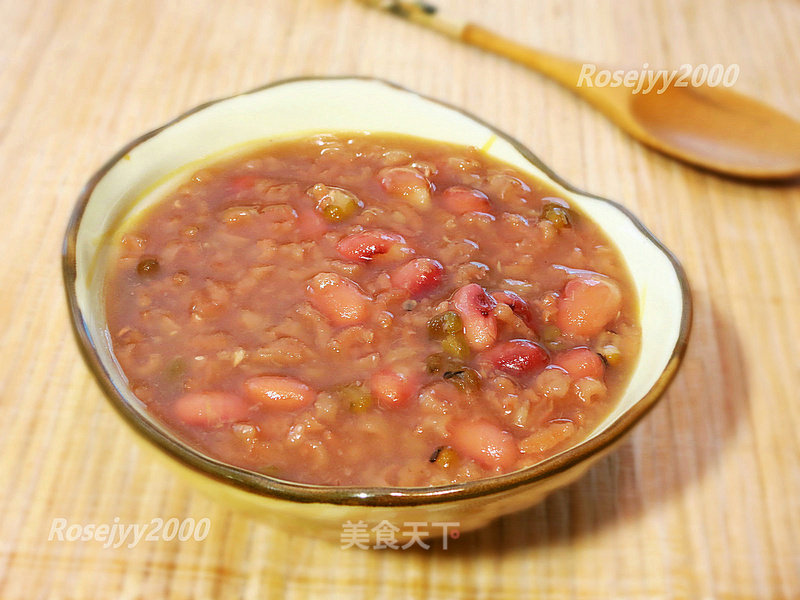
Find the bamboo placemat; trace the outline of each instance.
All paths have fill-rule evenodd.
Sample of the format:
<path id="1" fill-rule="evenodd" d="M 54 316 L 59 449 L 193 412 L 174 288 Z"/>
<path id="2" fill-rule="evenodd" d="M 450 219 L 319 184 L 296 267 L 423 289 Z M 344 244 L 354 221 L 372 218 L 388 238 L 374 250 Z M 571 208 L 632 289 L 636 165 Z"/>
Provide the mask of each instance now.
<path id="1" fill-rule="evenodd" d="M 3 0 L 0 24 L 0 172 L 3 218 L 0 312 L 0 598 L 255 598 L 260 597 L 425 598 L 800 598 L 800 242 L 800 189 L 796 186 L 755 186 L 726 180 L 685 167 L 642 148 L 577 99 L 531 72 L 346 0 L 255 1 L 113 0 Z M 628 205 L 680 257 L 689 273 L 695 301 L 694 331 L 684 365 L 666 397 L 621 448 L 576 483 L 536 507 L 454 541 L 448 549 L 348 551 L 257 524 L 205 499 L 143 453 L 102 397 L 80 359 L 68 326 L 59 267 L 60 243 L 73 202 L 87 177 L 123 143 L 198 103 L 277 79 L 306 74 L 364 74 L 384 77 L 465 108 L 519 137 L 569 182 Z M 800 5 L 793 0 L 618 2 L 441 0 L 440 5 L 450 15 L 466 17 L 553 52 L 636 68 L 704 62 L 741 65 L 737 90 L 757 96 L 796 117 L 800 116 Z M 172 517 L 210 518 L 211 531 L 203 542 L 143 542 L 131 548 L 104 548 L 101 542 L 47 541 L 54 518 L 78 524 L 138 524 Z"/>

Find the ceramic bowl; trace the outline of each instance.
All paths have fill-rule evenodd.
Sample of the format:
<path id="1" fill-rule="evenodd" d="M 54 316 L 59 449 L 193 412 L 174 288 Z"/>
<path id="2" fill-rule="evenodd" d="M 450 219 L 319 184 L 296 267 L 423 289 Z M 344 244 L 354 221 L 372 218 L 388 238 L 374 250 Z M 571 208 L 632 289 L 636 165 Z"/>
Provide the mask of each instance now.
<path id="1" fill-rule="evenodd" d="M 68 228 L 63 251 L 63 267 L 68 303 L 77 339 L 87 363 L 114 408 L 150 448 L 208 493 L 227 505 L 272 520 L 289 529 L 336 538 L 347 521 L 376 524 L 385 520 L 399 527 L 408 522 L 455 523 L 461 531 L 473 530 L 500 516 L 533 505 L 555 489 L 574 481 L 615 444 L 653 407 L 675 373 L 687 342 L 691 305 L 685 274 L 676 259 L 630 212 L 615 202 L 576 190 L 556 175 L 519 142 L 466 112 L 380 80 L 359 78 L 313 78 L 282 81 L 236 96 L 202 105 L 125 146 L 91 178 L 78 200 Z M 108 237 L 200 165 L 253 144 L 324 131 L 394 132 L 482 148 L 489 154 L 547 182 L 592 218 L 617 246 L 629 266 L 639 297 L 642 334 L 641 353 L 625 393 L 613 411 L 588 438 L 550 459 L 511 474 L 443 487 L 419 488 L 364 488 L 317 486 L 283 481 L 221 463 L 186 445 L 155 420 L 131 391 L 111 350 L 104 311 L 103 282 L 109 250 Z"/>

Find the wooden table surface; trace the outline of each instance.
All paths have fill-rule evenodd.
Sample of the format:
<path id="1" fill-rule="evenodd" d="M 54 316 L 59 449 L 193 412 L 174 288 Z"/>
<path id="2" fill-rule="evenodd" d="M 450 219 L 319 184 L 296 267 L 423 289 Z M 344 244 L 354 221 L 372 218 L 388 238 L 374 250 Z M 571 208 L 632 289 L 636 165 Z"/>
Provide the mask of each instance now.
<path id="1" fill-rule="evenodd" d="M 258 598 L 262 597 L 421 598 L 800 598 L 800 186 L 754 186 L 693 170 L 641 147 L 564 89 L 527 70 L 347 0 L 29 0 L 2 0 L 0 27 L 0 171 L 4 265 L 0 274 L 0 598 Z M 452 542 L 447 550 L 343 550 L 339 546 L 291 536 L 233 513 L 194 491 L 142 451 L 104 399 L 81 360 L 69 327 L 62 288 L 59 252 L 68 216 L 84 182 L 120 145 L 197 104 L 281 78 L 314 74 L 358 74 L 382 77 L 465 108 L 520 138 L 570 183 L 626 204 L 672 249 L 687 268 L 695 303 L 693 333 L 684 365 L 662 402 L 615 453 L 603 460 L 580 481 L 533 508 Z M 740 76 L 735 87 L 800 118 L 800 4 L 795 0 L 661 0 L 650 2 L 607 0 L 441 0 L 444 12 L 468 18 L 550 51 L 609 64 L 676 67 L 684 63 L 739 64 Z M 146 542 L 116 549 L 95 541 L 47 540 L 55 518 L 74 524 L 140 524 L 172 517 L 210 518 L 211 530 L 204 542 Z"/>

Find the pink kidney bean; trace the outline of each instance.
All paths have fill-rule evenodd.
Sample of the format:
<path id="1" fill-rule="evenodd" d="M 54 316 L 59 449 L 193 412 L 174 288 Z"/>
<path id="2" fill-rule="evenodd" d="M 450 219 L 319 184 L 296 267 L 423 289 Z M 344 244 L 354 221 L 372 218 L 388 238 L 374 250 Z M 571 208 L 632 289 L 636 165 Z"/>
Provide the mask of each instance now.
<path id="1" fill-rule="evenodd" d="M 462 319 L 466 339 L 472 349 L 478 351 L 487 349 L 496 342 L 498 333 L 497 320 L 493 312 L 496 305 L 496 300 L 487 294 L 485 290 L 478 284 L 470 283 L 458 289 L 453 295 L 452 300 L 454 309 Z"/>
<path id="2" fill-rule="evenodd" d="M 486 194 L 476 189 L 459 185 L 452 186 L 444 190 L 439 197 L 440 204 L 449 212 L 459 215 L 471 212 L 491 213 L 491 204 Z"/>
<path id="3" fill-rule="evenodd" d="M 257 376 L 244 381 L 244 390 L 246 395 L 251 401 L 267 408 L 279 410 L 290 411 L 306 407 L 312 404 L 316 399 L 316 394 L 309 386 L 294 378 L 282 376 Z"/>
<path id="4" fill-rule="evenodd" d="M 416 169 L 411 167 L 394 167 L 381 170 L 379 174 L 382 188 L 393 195 L 401 197 L 423 208 L 430 206 L 431 200 L 431 188 L 430 183 L 426 177 Z"/>
<path id="5" fill-rule="evenodd" d="M 407 405 L 409 401 L 417 390 L 418 384 L 417 379 L 404 373 L 386 369 L 373 374 L 370 380 L 370 392 L 373 398 L 384 408 L 400 408 Z"/>
<path id="6" fill-rule="evenodd" d="M 392 284 L 396 287 L 404 289 L 413 297 L 418 297 L 423 296 L 437 287 L 441 282 L 444 271 L 442 264 L 438 261 L 428 258 L 418 258 L 412 260 L 395 270 L 391 275 Z"/>
<path id="7" fill-rule="evenodd" d="M 575 347 L 556 356 L 553 362 L 564 369 L 570 376 L 574 380 L 587 377 L 599 380 L 603 379 L 605 368 L 602 359 L 594 352 L 586 347 Z"/>
<path id="8" fill-rule="evenodd" d="M 404 254 L 413 254 L 413 250 L 405 245 L 405 240 L 401 235 L 378 230 L 370 230 L 346 236 L 337 243 L 337 250 L 342 257 L 349 260 L 360 262 L 369 262 L 378 256 L 386 254 L 396 248 Z"/>
<path id="9" fill-rule="evenodd" d="M 243 420 L 247 418 L 251 405 L 238 395 L 226 392 L 216 391 L 191 392 L 179 397 L 173 406 L 174 414 L 184 423 L 206 429 L 212 429 L 222 425 Z"/>
<path id="10" fill-rule="evenodd" d="M 556 324 L 564 333 L 581 336 L 590 337 L 600 333 L 609 322 L 616 317 L 620 310 L 622 302 L 622 296 L 619 288 L 616 283 L 609 279 L 599 275 L 578 277 L 568 281 L 557 304 Z"/>
<path id="11" fill-rule="evenodd" d="M 351 325 L 361 323 L 367 319 L 370 298 L 365 295 L 356 283 L 349 279 L 334 273 L 319 273 L 309 283 L 307 291 L 311 304 L 325 316 L 335 325 Z"/>
<path id="12" fill-rule="evenodd" d="M 475 461 L 485 468 L 503 471 L 511 467 L 515 462 L 519 454 L 519 449 L 513 437 L 507 432 L 485 419 L 477 420 L 461 420 L 452 422 L 448 428 L 451 436 L 451 444 L 456 451 L 462 455 Z"/>
<path id="13" fill-rule="evenodd" d="M 323 236 L 329 229 L 328 223 L 310 206 L 306 206 L 298 209 L 297 226 L 297 230 L 301 239 L 310 240 L 317 240 Z"/>

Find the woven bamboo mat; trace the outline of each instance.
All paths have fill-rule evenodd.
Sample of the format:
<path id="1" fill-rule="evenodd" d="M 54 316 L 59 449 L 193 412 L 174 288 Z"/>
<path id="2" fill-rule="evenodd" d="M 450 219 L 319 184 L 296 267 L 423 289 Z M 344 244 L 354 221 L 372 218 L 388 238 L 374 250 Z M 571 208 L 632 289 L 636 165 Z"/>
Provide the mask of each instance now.
<path id="1" fill-rule="evenodd" d="M 158 0 L 2 0 L 0 24 L 0 172 L 2 212 L 0 298 L 0 598 L 411 598 L 800 598 L 800 187 L 752 186 L 701 173 L 641 148 L 583 103 L 534 73 L 346 0 Z M 103 398 L 80 359 L 67 322 L 58 254 L 68 214 L 85 179 L 123 143 L 198 103 L 280 78 L 306 74 L 363 74 L 384 77 L 465 108 L 519 137 L 569 182 L 628 205 L 680 257 L 689 273 L 696 305 L 693 334 L 684 366 L 664 400 L 617 452 L 602 461 L 580 481 L 532 509 L 451 542 L 449 548 L 348 551 L 257 524 L 207 500 L 143 454 Z M 635 68 L 705 62 L 741 65 L 737 90 L 759 97 L 796 117 L 800 116 L 800 4 L 793 0 L 625 1 L 440 1 L 442 8 L 551 51 Z M 142 542 L 131 548 L 105 548 L 101 542 L 47 541 L 55 518 L 75 524 L 139 524 L 172 517 L 211 520 L 209 536 L 201 542 Z"/>

